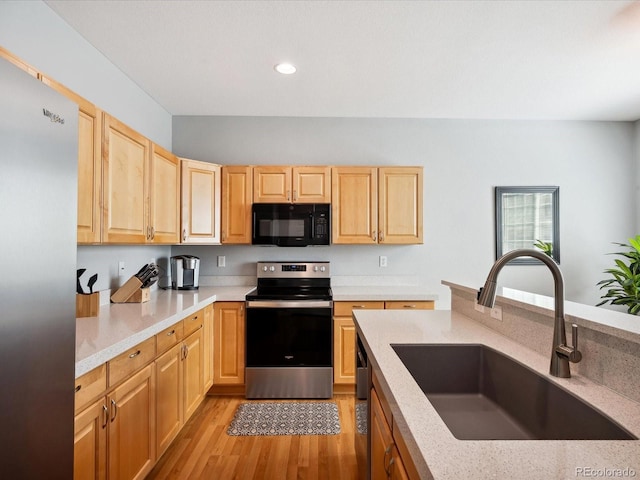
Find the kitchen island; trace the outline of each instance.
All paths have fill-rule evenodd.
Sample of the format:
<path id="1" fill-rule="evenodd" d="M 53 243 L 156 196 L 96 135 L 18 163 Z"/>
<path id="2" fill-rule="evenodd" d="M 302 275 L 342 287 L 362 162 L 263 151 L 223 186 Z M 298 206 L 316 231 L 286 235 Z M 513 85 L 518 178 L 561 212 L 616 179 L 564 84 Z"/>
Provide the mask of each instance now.
<path id="1" fill-rule="evenodd" d="M 563 379 L 548 376 L 549 357 L 529 348 L 458 312 L 454 311 L 402 311 L 370 310 L 354 311 L 357 332 L 363 343 L 382 394 L 388 403 L 393 419 L 393 435 L 401 437 L 410 459 L 402 459 L 413 464 L 420 478 L 451 479 L 469 478 L 530 479 L 545 479 L 576 478 L 592 476 L 640 476 L 640 440 L 601 441 L 559 440 L 550 441 L 530 440 L 459 440 L 454 437 L 393 349 L 390 344 L 418 344 L 425 343 L 448 344 L 484 344 L 517 360 L 588 402 L 612 418 L 636 436 L 640 436 L 640 403 L 617 393 L 579 374 L 572 363 L 573 378 Z M 552 339 L 550 335 L 546 346 L 550 351 Z M 637 377 L 628 381 L 637 382 Z"/>

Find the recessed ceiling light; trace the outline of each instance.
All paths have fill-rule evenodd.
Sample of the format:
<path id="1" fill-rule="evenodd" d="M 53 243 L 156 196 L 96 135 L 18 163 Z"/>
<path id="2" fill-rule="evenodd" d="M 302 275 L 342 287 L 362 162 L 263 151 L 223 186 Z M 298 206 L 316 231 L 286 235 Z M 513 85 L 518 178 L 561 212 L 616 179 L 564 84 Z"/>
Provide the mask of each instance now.
<path id="1" fill-rule="evenodd" d="M 274 69 L 279 73 L 283 74 L 288 75 L 295 73 L 297 69 L 296 68 L 293 64 L 287 63 L 281 63 L 276 65 L 275 65 Z"/>

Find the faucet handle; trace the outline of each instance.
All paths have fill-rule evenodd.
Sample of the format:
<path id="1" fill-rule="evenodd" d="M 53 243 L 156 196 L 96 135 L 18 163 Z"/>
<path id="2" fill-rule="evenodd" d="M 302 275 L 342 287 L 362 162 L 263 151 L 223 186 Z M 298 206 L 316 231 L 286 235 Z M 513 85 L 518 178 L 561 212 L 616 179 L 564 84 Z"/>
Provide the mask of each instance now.
<path id="1" fill-rule="evenodd" d="M 572 326 L 572 347 L 571 352 L 569 356 L 569 360 L 573 363 L 577 363 L 581 361 L 582 357 L 581 353 L 578 349 L 578 326 L 574 323 Z"/>

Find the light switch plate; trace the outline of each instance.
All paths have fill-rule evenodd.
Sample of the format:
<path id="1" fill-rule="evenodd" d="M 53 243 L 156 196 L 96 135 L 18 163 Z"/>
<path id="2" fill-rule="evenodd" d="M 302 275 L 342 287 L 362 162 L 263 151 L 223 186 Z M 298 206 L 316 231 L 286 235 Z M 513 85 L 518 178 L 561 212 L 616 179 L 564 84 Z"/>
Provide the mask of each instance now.
<path id="1" fill-rule="evenodd" d="M 382 267 L 387 267 L 387 257 L 385 256 L 379 256 L 379 266 Z"/>
<path id="2" fill-rule="evenodd" d="M 226 257 L 222 255 L 218 255 L 220 256 L 217 256 L 217 266 L 220 267 L 225 267 L 226 265 Z"/>
<path id="3" fill-rule="evenodd" d="M 491 310 L 491 317 L 500 321 L 502 321 L 502 308 L 498 306 L 494 306 Z"/>

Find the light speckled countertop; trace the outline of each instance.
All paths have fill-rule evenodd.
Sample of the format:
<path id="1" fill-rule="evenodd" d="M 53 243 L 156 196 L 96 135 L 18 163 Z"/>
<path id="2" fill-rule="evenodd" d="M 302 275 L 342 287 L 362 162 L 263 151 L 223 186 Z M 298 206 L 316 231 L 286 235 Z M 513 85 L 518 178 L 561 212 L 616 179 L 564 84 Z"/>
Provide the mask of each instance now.
<path id="1" fill-rule="evenodd" d="M 459 440 L 454 437 L 390 345 L 396 343 L 479 343 L 487 345 L 516 359 L 587 401 L 617 421 L 636 436 L 640 436 L 640 404 L 576 374 L 570 379 L 558 379 L 548 375 L 549 359 L 519 344 L 460 314 L 449 311 L 403 311 L 359 310 L 354 312 L 357 330 L 361 334 L 375 372 L 378 376 L 396 422 L 422 478 L 449 479 L 471 478 L 476 479 L 572 479 L 591 476 L 600 478 L 616 476 L 615 468 L 640 475 L 640 440 L 628 441 L 532 441 L 528 440 L 506 441 L 481 441 Z"/>
<path id="2" fill-rule="evenodd" d="M 77 318 L 76 323 L 76 363 L 75 372 L 76 378 L 109 360 L 209 304 L 215 301 L 244 301 L 247 293 L 256 287 L 251 286 L 229 287 L 201 287 L 196 291 L 157 290 L 151 292 L 151 301 L 143 303 L 113 304 L 101 305 L 98 317 Z"/>

